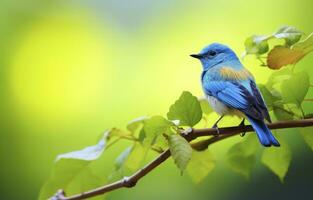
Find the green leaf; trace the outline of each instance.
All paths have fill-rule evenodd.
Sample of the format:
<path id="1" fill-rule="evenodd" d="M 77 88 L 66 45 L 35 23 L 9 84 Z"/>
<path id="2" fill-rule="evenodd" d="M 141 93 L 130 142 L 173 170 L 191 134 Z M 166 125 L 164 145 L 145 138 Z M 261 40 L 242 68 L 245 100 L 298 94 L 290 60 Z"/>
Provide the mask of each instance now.
<path id="1" fill-rule="evenodd" d="M 306 39 L 297 43 L 290 48 L 294 49 L 298 49 L 302 50 L 305 54 L 307 54 L 313 50 L 313 33 L 311 33 Z"/>
<path id="2" fill-rule="evenodd" d="M 124 165 L 128 157 L 132 151 L 133 150 L 133 146 L 129 146 L 131 147 L 128 147 L 116 158 L 115 163 L 115 167 L 117 171 L 121 169 L 122 169 L 122 168 Z"/>
<path id="3" fill-rule="evenodd" d="M 262 163 L 270 169 L 274 174 L 278 176 L 282 183 L 288 170 L 291 160 L 291 155 L 292 157 L 291 151 L 288 144 L 280 137 L 279 140 L 281 145 L 279 148 L 275 147 L 267 148 L 264 151 L 261 159 Z"/>
<path id="4" fill-rule="evenodd" d="M 183 172 L 187 166 L 187 165 L 190 160 L 192 156 L 192 149 L 189 143 L 182 136 L 178 135 L 169 135 L 167 138 L 168 140 L 170 151 L 175 163 L 179 169 Z"/>
<path id="5" fill-rule="evenodd" d="M 144 141 L 146 137 L 146 132 L 145 134 L 144 128 L 140 128 L 142 129 L 140 130 L 138 138 L 140 143 L 144 143 L 142 142 Z"/>
<path id="6" fill-rule="evenodd" d="M 276 98 L 282 99 L 281 94 L 281 86 L 283 81 L 288 80 L 291 76 L 292 72 L 289 68 L 285 68 L 278 71 L 273 72 L 270 76 L 266 84 L 266 87 L 269 89 L 273 96 L 278 97 Z"/>
<path id="7" fill-rule="evenodd" d="M 273 38 L 284 39 L 285 41 L 286 46 L 288 47 L 294 44 L 299 41 L 303 33 L 295 28 L 290 26 L 283 26 L 277 31 L 273 34 L 268 36 L 259 35 L 255 35 L 251 36 L 245 40 L 245 44 L 246 54 L 253 54 L 260 55 L 266 53 L 269 49 L 268 40 L 273 39 Z"/>
<path id="8" fill-rule="evenodd" d="M 180 121 L 180 125 L 193 127 L 195 125 L 201 120 L 202 116 L 202 112 L 200 104 L 196 97 L 194 96 L 189 92 L 185 91 L 186 92 L 183 92 L 179 99 L 171 106 L 168 113 L 167 114 L 168 119 L 173 120 L 178 120 Z"/>
<path id="9" fill-rule="evenodd" d="M 280 98 L 276 96 L 274 96 L 271 92 L 265 85 L 261 84 L 259 84 L 258 87 L 260 91 L 261 92 L 265 102 L 269 110 L 272 110 L 273 108 L 274 103 L 280 100 Z"/>
<path id="10" fill-rule="evenodd" d="M 150 146 L 150 147 L 156 149 L 160 151 L 163 151 L 169 147 L 168 144 L 168 142 L 165 137 L 159 137 L 161 136 L 153 138 L 153 140 Z M 145 141 L 143 146 L 147 148 L 148 146 L 149 148 L 149 145 L 145 145 L 147 144 L 146 141 Z M 174 134 L 174 132 L 170 132 L 170 134 Z"/>
<path id="11" fill-rule="evenodd" d="M 127 128 L 129 131 L 133 133 L 141 127 L 148 118 L 149 117 L 144 116 L 142 117 L 140 117 L 133 120 L 128 123 Z"/>
<path id="12" fill-rule="evenodd" d="M 130 134 L 130 133 L 121 129 L 117 128 L 113 128 L 107 131 L 108 135 L 109 138 L 114 137 L 122 137 L 129 136 Z"/>
<path id="13" fill-rule="evenodd" d="M 149 119 L 145 121 L 144 126 L 143 128 L 145 133 L 146 137 L 155 137 L 161 135 L 159 134 L 167 133 L 171 132 L 171 127 L 175 125 L 174 124 L 161 116 L 154 116 Z"/>
<path id="14" fill-rule="evenodd" d="M 215 165 L 215 161 L 210 151 L 206 150 L 207 151 L 200 151 L 202 152 L 194 151 L 193 150 L 192 155 L 191 160 L 190 160 L 186 170 L 188 174 L 191 178 L 193 182 L 198 183 L 199 183 L 214 169 Z"/>
<path id="15" fill-rule="evenodd" d="M 309 77 L 307 73 L 303 72 L 297 72 L 299 73 L 294 73 L 290 78 L 283 81 L 282 84 L 282 95 L 284 102 L 289 103 L 293 103 L 297 105 L 300 105 L 304 99 L 307 93 L 310 86 Z M 300 84 L 300 88 L 299 86 Z"/>
<path id="16" fill-rule="evenodd" d="M 207 115 L 213 112 L 212 108 L 211 107 L 208 102 L 207 98 L 205 97 L 201 98 L 198 99 L 201 107 L 202 112 Z"/>
<path id="17" fill-rule="evenodd" d="M 294 104 L 290 104 L 286 103 L 287 104 L 278 103 L 274 105 L 273 110 L 275 115 L 278 120 L 284 120 L 301 119 L 302 117 L 302 113 L 301 109 L 298 105 Z"/>
<path id="18" fill-rule="evenodd" d="M 290 26 L 282 26 L 278 31 L 273 34 L 273 36 L 279 39 L 284 39 L 286 43 L 286 46 L 290 46 L 298 42 L 303 34 L 305 34 L 301 31 L 300 31 L 294 27 Z"/>
<path id="19" fill-rule="evenodd" d="M 265 53 L 269 50 L 269 46 L 267 41 L 269 38 L 270 37 L 259 35 L 254 35 L 246 39 L 244 43 L 246 52 L 248 54 L 255 54 L 260 55 Z"/>
<path id="20" fill-rule="evenodd" d="M 275 32 L 271 35 L 267 36 L 259 35 L 254 35 L 246 39 L 245 44 L 246 54 L 254 54 L 258 56 L 265 53 L 269 52 L 269 46 L 268 41 L 274 38 L 281 39 L 285 40 L 285 46 L 280 45 L 276 46 L 268 53 L 267 60 L 267 66 L 272 69 L 279 69 L 284 66 L 292 64 L 295 64 L 301 60 L 305 55 L 313 50 L 313 33 L 303 41 L 298 42 L 301 38 L 304 33 L 300 31 L 294 27 L 290 26 L 284 26 L 280 28 Z"/>
<path id="21" fill-rule="evenodd" d="M 140 142 L 145 148 L 149 148 L 154 145 L 158 147 L 161 145 L 167 147 L 167 143 L 164 138 L 162 138 L 158 137 L 162 134 L 173 134 L 174 132 L 173 126 L 174 127 L 176 127 L 174 123 L 160 116 L 154 116 L 149 119 L 145 120 L 143 128 L 140 130 L 138 138 L 139 137 Z"/>
<path id="22" fill-rule="evenodd" d="M 93 173 L 89 166 L 84 169 L 81 172 L 72 182 L 73 182 L 66 190 L 66 194 L 67 196 L 81 193 L 94 189 L 102 185 L 106 182 L 103 178 L 101 178 Z M 100 195 L 88 199 L 92 200 L 104 200 L 104 195 Z"/>
<path id="23" fill-rule="evenodd" d="M 133 172 L 134 171 L 138 170 L 141 165 L 142 165 L 147 153 L 147 151 L 150 149 L 143 147 L 143 146 L 139 144 L 135 144 L 132 149 L 132 150 L 127 159 L 125 163 L 125 167 Z"/>
<path id="24" fill-rule="evenodd" d="M 311 127 L 306 127 L 308 128 L 303 128 L 299 129 L 302 136 L 304 140 L 311 149 L 313 150 L 313 128 Z"/>
<path id="25" fill-rule="evenodd" d="M 283 69 L 282 69 L 278 71 L 273 72 L 270 76 L 267 83 L 266 82 L 266 87 L 271 90 L 271 89 L 275 88 L 275 85 L 278 84 L 287 79 L 291 76 L 292 72 L 289 68 L 285 68 Z"/>
<path id="26" fill-rule="evenodd" d="M 39 199 L 47 199 L 56 193 L 57 190 L 61 188 L 66 190 L 73 182 L 76 177 L 80 175 L 91 162 L 99 158 L 103 152 L 106 144 L 106 140 L 108 136 L 108 131 L 96 145 L 87 147 L 81 150 L 59 155 L 56 160 L 53 168 L 51 177 L 49 179 L 44 185 L 41 190 Z"/>
<path id="27" fill-rule="evenodd" d="M 125 169 L 129 170 L 132 172 L 137 171 L 140 166 L 144 160 L 145 159 L 148 148 L 143 147 L 142 145 L 134 143 L 136 144 L 133 145 L 128 147 L 117 157 L 115 161 L 115 165 L 116 171 L 118 171 L 122 173 L 123 174 Z"/>
<path id="28" fill-rule="evenodd" d="M 248 179 L 254 166 L 256 161 L 256 157 L 255 154 L 258 149 L 260 146 L 257 139 L 255 134 L 249 134 L 245 140 L 241 142 L 237 143 L 230 148 L 227 153 L 227 163 L 232 170 L 237 173 L 238 173 Z"/>
<path id="29" fill-rule="evenodd" d="M 277 119 L 294 119 L 303 118 L 301 108 L 301 104 L 308 91 L 310 85 L 308 76 L 305 72 L 293 73 L 289 68 L 285 68 L 281 70 L 273 73 L 272 73 L 267 82 L 265 87 L 261 86 L 260 85 L 260 89 L 266 101 L 266 103 L 270 102 L 272 103 L 268 104 L 270 109 L 273 109 Z M 300 83 L 302 87 L 297 87 Z"/>

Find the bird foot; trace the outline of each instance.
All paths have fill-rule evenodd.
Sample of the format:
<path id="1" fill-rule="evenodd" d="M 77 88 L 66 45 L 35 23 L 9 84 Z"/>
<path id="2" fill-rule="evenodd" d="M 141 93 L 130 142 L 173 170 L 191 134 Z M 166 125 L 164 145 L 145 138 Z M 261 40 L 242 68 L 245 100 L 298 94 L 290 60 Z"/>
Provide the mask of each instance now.
<path id="1" fill-rule="evenodd" d="M 223 114 L 214 124 L 212 128 L 216 129 L 216 133 L 215 136 L 219 136 L 220 132 L 218 126 L 217 126 L 219 122 L 224 116 Z"/>

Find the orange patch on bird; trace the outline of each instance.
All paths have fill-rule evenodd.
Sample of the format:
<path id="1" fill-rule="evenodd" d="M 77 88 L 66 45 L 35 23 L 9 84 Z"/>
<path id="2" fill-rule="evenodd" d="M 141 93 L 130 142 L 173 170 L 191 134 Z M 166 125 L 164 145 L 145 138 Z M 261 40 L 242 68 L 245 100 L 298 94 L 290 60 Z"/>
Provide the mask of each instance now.
<path id="1" fill-rule="evenodd" d="M 245 69 L 237 70 L 230 67 L 224 67 L 220 68 L 220 75 L 224 78 L 230 80 L 245 80 L 253 76 L 252 75 L 247 69 Z"/>

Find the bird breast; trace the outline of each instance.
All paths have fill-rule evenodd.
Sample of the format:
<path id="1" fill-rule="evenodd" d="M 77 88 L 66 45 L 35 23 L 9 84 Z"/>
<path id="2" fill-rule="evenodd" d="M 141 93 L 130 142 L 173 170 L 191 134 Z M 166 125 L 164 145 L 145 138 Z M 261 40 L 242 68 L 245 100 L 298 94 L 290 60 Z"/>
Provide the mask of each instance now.
<path id="1" fill-rule="evenodd" d="M 207 99 L 209 103 L 213 110 L 219 114 L 220 115 L 225 115 L 229 113 L 229 109 L 231 109 L 223 103 L 221 102 L 216 98 L 212 96 L 207 96 Z"/>
<path id="2" fill-rule="evenodd" d="M 223 115 L 233 115 L 237 116 L 241 118 L 244 116 L 242 112 L 236 109 L 231 108 L 226 105 L 222 102 L 220 101 L 216 98 L 208 95 L 207 98 L 208 101 L 213 110 L 217 113 L 222 116 Z"/>

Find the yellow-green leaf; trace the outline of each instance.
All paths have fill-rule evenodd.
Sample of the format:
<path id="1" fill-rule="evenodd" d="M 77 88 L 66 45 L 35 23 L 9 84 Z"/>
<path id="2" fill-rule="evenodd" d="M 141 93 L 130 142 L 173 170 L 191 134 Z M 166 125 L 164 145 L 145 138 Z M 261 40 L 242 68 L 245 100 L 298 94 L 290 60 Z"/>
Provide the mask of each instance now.
<path id="1" fill-rule="evenodd" d="M 127 125 L 127 129 L 131 132 L 133 133 L 137 130 L 143 125 L 144 121 L 148 119 L 148 117 L 144 116 L 142 117 L 140 117 L 130 121 Z"/>
<path id="2" fill-rule="evenodd" d="M 116 171 L 120 171 L 123 173 L 124 170 L 127 169 L 131 171 L 132 172 L 137 170 L 141 165 L 145 158 L 148 148 L 143 147 L 142 145 L 134 143 L 136 144 L 133 145 L 128 147 L 117 157 L 115 161 L 115 165 Z"/>
<path id="3" fill-rule="evenodd" d="M 59 155 L 56 160 L 52 172 L 52 174 L 49 179 L 44 185 L 41 189 L 39 199 L 47 199 L 53 195 L 54 195 L 57 190 L 61 188 L 66 190 L 72 183 L 73 185 L 73 180 L 86 170 L 86 167 L 93 161 L 98 159 L 104 151 L 108 134 L 108 131 L 99 142 L 95 145 L 87 147 L 81 150 Z"/>
<path id="4" fill-rule="evenodd" d="M 162 138 L 158 137 L 162 134 L 170 134 L 174 133 L 174 131 L 173 127 L 177 126 L 173 123 L 173 122 L 166 119 L 161 116 L 154 116 L 150 118 L 145 120 L 144 119 L 144 124 L 140 131 L 139 130 L 138 138 L 140 142 L 145 148 L 149 147 L 149 148 L 153 145 L 165 147 L 164 146 L 165 143 L 167 148 L 167 143 L 164 138 Z"/>
<path id="5" fill-rule="evenodd" d="M 129 155 L 125 163 L 125 167 L 132 171 L 135 171 L 139 169 L 139 168 L 143 163 L 144 159 L 145 159 L 148 148 L 146 148 L 139 144 L 135 144 L 132 149 L 131 153 Z"/>
<path id="6" fill-rule="evenodd" d="M 194 96 L 189 92 L 185 91 L 186 92 L 183 92 L 179 99 L 171 106 L 168 113 L 167 114 L 168 119 L 173 120 L 178 120 L 180 121 L 180 125 L 193 127 L 195 125 L 201 120 L 202 116 L 202 112 L 200 104 L 197 98 Z"/>
<path id="7" fill-rule="evenodd" d="M 146 137 L 154 137 L 164 133 L 168 133 L 170 130 L 171 126 L 175 125 L 174 124 L 161 116 L 154 116 L 144 122 L 144 127 L 143 127 Z"/>
<path id="8" fill-rule="evenodd" d="M 207 151 L 203 151 L 199 152 L 200 151 L 194 151 L 193 150 L 191 159 L 188 165 L 186 170 L 192 181 L 196 183 L 199 183 L 214 169 L 215 165 L 215 161 L 212 154 L 209 150 L 205 150 Z"/>
<path id="9" fill-rule="evenodd" d="M 300 49 L 306 54 L 312 51 L 313 49 L 313 33 L 311 33 L 306 39 L 297 43 L 290 48 L 295 49 Z"/>
<path id="10" fill-rule="evenodd" d="M 258 87 L 261 92 L 267 106 L 269 110 L 272 110 L 273 108 L 273 106 L 275 102 L 280 100 L 280 98 L 276 96 L 274 96 L 271 92 L 265 85 L 261 84 L 259 84 Z"/>
<path id="11" fill-rule="evenodd" d="M 143 143 L 144 139 L 145 141 L 146 135 L 144 129 L 145 128 L 141 128 L 140 132 L 139 133 L 138 138 L 140 143 Z"/>
<path id="12" fill-rule="evenodd" d="M 256 54 L 258 55 L 266 53 L 269 49 L 269 46 L 267 41 L 270 37 L 259 35 L 253 35 L 245 40 L 244 44 L 245 46 L 246 54 Z"/>
<path id="13" fill-rule="evenodd" d="M 301 119 L 302 117 L 302 113 L 301 109 L 298 105 L 290 103 L 284 103 L 286 104 L 278 103 L 273 106 L 273 110 L 275 115 L 278 120 L 284 120 Z"/>
<path id="14" fill-rule="evenodd" d="M 300 31 L 294 27 L 290 26 L 282 26 L 282 27 L 278 29 L 278 31 L 273 34 L 273 36 L 279 39 L 284 39 L 286 43 L 286 46 L 290 46 L 294 44 L 299 41 L 301 37 L 304 33 L 301 31 Z"/>
<path id="15" fill-rule="evenodd" d="M 269 168 L 274 174 L 278 176 L 281 181 L 283 182 L 285 176 L 288 170 L 291 161 L 292 155 L 291 151 L 288 144 L 280 137 L 279 140 L 281 145 L 280 147 L 276 147 L 266 148 L 263 153 L 261 160 L 263 164 Z"/>
<path id="16" fill-rule="evenodd" d="M 248 179 L 254 166 L 256 161 L 256 157 L 255 154 L 257 150 L 260 146 L 257 139 L 255 134 L 249 134 L 245 140 L 241 142 L 237 143 L 230 148 L 227 153 L 227 163 L 230 168 L 234 171 L 238 173 Z"/>
<path id="17" fill-rule="evenodd" d="M 178 168 L 183 172 L 187 166 L 187 165 L 190 160 L 192 156 L 192 149 L 189 143 L 182 136 L 178 135 L 174 134 L 176 135 L 170 135 L 167 137 L 171 154 L 174 161 Z"/>
<path id="18" fill-rule="evenodd" d="M 69 196 L 72 194 L 77 194 L 85 192 L 96 188 L 102 186 L 100 185 L 104 185 L 106 181 L 101 174 L 101 176 L 96 175 L 94 174 L 90 167 L 86 167 L 78 176 L 73 179 L 72 184 L 68 185 L 70 186 L 66 188 L 66 195 Z M 98 196 L 92 197 L 87 200 L 103 200 L 105 199 L 104 195 L 100 195 Z"/>
<path id="19" fill-rule="evenodd" d="M 130 134 L 130 133 L 121 129 L 117 128 L 112 128 L 112 129 L 107 131 L 108 136 L 109 138 L 114 137 L 120 137 L 129 136 Z"/>
<path id="20" fill-rule="evenodd" d="M 313 150 L 313 128 L 311 127 L 306 127 L 308 128 L 303 128 L 299 129 L 302 136 L 307 145 Z"/>
<path id="21" fill-rule="evenodd" d="M 309 75 L 305 72 L 297 72 L 299 73 L 295 73 L 287 79 L 283 81 L 281 86 L 282 94 L 283 99 L 285 103 L 293 103 L 297 105 L 300 105 L 304 99 L 307 93 L 310 86 Z M 300 85 L 301 87 L 298 86 Z"/>
<path id="22" fill-rule="evenodd" d="M 284 68 L 278 71 L 273 72 L 270 76 L 266 84 L 266 88 L 268 88 L 272 95 L 276 98 L 279 98 L 276 100 L 280 100 L 282 99 L 281 94 L 281 88 L 282 82 L 290 78 L 292 73 L 292 71 L 288 68 Z"/>
<path id="23" fill-rule="evenodd" d="M 117 171 L 123 168 L 124 165 L 128 157 L 132 151 L 133 150 L 133 146 L 129 146 L 131 147 L 128 147 L 116 158 L 115 163 L 115 167 Z"/>

